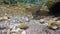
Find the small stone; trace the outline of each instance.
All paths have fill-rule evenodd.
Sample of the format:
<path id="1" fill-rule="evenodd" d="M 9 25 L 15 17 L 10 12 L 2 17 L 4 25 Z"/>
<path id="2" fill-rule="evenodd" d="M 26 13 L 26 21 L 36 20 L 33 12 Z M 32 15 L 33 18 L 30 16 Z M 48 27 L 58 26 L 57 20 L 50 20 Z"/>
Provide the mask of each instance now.
<path id="1" fill-rule="evenodd" d="M 8 19 L 8 17 L 6 16 L 1 17 L 4 19 Z"/>
<path id="2" fill-rule="evenodd" d="M 23 21 L 21 20 L 19 20 L 16 22 L 23 23 Z"/>
<path id="3" fill-rule="evenodd" d="M 51 27 L 54 29 L 55 29 L 59 28 L 56 26 Z"/>
<path id="4" fill-rule="evenodd" d="M 28 25 L 26 24 L 22 24 L 18 26 L 20 29 L 27 29 L 28 27 Z"/>
<path id="5" fill-rule="evenodd" d="M 48 23 L 48 28 L 55 29 L 57 29 L 58 28 L 56 24 L 57 22 L 53 20 L 50 20 Z"/>
<path id="6" fill-rule="evenodd" d="M 9 14 L 5 13 L 5 17 L 6 16 Z"/>
<path id="7" fill-rule="evenodd" d="M 0 17 L 0 21 L 1 20 L 4 18 Z"/>
<path id="8" fill-rule="evenodd" d="M 11 32 L 16 32 L 23 31 L 19 29 L 21 28 L 16 28 L 18 29 L 12 29 Z"/>
<path id="9" fill-rule="evenodd" d="M 19 28 L 15 29 L 13 29 L 11 30 L 11 34 L 21 34 L 22 30 Z"/>
<path id="10" fill-rule="evenodd" d="M 56 24 L 59 25 L 60 25 L 60 19 L 59 22 L 58 20 Z"/>
<path id="11" fill-rule="evenodd" d="M 9 25 L 8 28 L 12 29 L 14 26 L 13 25 Z"/>
<path id="12" fill-rule="evenodd" d="M 6 16 L 2 16 L 4 17 L 0 17 L 0 21 L 8 20 L 10 18 Z"/>
<path id="13" fill-rule="evenodd" d="M 29 21 L 29 19 L 27 18 L 24 19 L 27 21 Z"/>
<path id="14" fill-rule="evenodd" d="M 23 21 L 29 21 L 28 17 L 24 17 L 24 16 L 20 19 Z"/>
<path id="15" fill-rule="evenodd" d="M 40 23 L 44 23 L 45 19 L 40 19 Z"/>
<path id="16" fill-rule="evenodd" d="M 26 34 L 26 31 L 22 31 L 22 33 L 20 34 Z"/>
<path id="17" fill-rule="evenodd" d="M 59 19 L 55 17 L 55 18 L 52 19 L 55 20 L 55 21 Z"/>
<path id="18" fill-rule="evenodd" d="M 13 32 L 10 34 L 21 34 L 21 32 Z"/>

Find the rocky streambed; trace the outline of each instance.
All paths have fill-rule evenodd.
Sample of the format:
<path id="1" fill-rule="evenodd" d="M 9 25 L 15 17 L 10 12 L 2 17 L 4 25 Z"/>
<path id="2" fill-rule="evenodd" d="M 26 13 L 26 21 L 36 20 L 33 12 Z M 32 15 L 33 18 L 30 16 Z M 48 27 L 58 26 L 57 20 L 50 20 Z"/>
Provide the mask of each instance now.
<path id="1" fill-rule="evenodd" d="M 60 34 L 60 17 L 54 17 L 54 16 L 42 16 L 43 17 L 39 16 L 39 17 L 36 17 L 36 19 L 35 18 L 34 19 L 32 15 L 22 14 L 19 15 L 20 12 L 17 13 L 13 13 L 13 14 L 8 12 L 8 11 L 13 12 L 9 10 L 5 10 L 1 13 L 1 11 L 0 11 L 0 34 Z M 52 24 L 57 23 L 58 25 L 57 26 L 56 25 L 53 25 L 51 26 L 51 22 Z M 48 25 L 49 25 L 49 27 L 52 27 L 52 29 L 48 28 Z M 5 12 L 4 11 L 5 11 Z M 3 13 L 4 12 L 4 13 Z M 57 21 L 57 22 L 56 21 Z M 53 26 L 53 27 L 52 27 Z"/>
<path id="2" fill-rule="evenodd" d="M 52 18 L 50 17 L 50 18 L 47 17 L 48 18 L 44 17 L 44 19 L 46 19 L 43 24 L 40 23 L 41 20 L 36 20 L 36 19 L 33 19 L 33 16 L 32 15 L 22 15 L 21 17 L 20 15 L 9 15 L 8 14 L 4 16 L 2 16 L 0 17 L 0 34 L 60 34 L 60 28 L 55 30 L 50 29 L 47 26 L 48 25 L 48 20 L 57 20 L 58 18 L 55 17 L 55 18 L 52 17 Z M 18 27 L 19 25 L 24 24 L 28 25 L 28 28 L 27 29 L 23 29 L 23 28 L 22 29 Z M 3 17 L 3 18 L 2 18 Z M 22 27 L 23 27 L 23 26 Z"/>

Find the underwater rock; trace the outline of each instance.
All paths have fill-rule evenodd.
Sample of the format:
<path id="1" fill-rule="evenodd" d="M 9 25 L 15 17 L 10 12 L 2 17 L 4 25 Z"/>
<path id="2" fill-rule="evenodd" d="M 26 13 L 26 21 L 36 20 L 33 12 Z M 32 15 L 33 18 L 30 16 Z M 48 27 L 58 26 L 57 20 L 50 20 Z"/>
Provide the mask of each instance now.
<path id="1" fill-rule="evenodd" d="M 21 34 L 21 32 L 13 32 L 10 34 Z"/>
<path id="2" fill-rule="evenodd" d="M 44 23 L 45 19 L 40 19 L 40 23 Z"/>
<path id="3" fill-rule="evenodd" d="M 8 18 L 7 16 L 5 16 L 1 18 L 5 19 L 9 19 Z"/>
<path id="4" fill-rule="evenodd" d="M 21 29 L 27 29 L 28 27 L 28 25 L 26 24 L 20 24 L 18 27 Z"/>
<path id="5" fill-rule="evenodd" d="M 26 31 L 22 31 L 22 33 L 20 34 L 26 34 Z"/>
<path id="6" fill-rule="evenodd" d="M 12 29 L 11 32 L 16 32 L 23 31 L 19 28 L 15 29 Z"/>
<path id="7" fill-rule="evenodd" d="M 8 20 L 10 18 L 7 16 L 2 16 L 1 18 L 0 16 L 0 21 Z"/>
<path id="8" fill-rule="evenodd" d="M 55 29 L 57 29 L 58 28 L 56 22 L 57 24 L 57 22 L 53 20 L 49 20 L 48 23 L 48 28 Z"/>
<path id="9" fill-rule="evenodd" d="M 29 18 L 25 16 L 23 16 L 22 18 L 21 16 L 21 21 L 25 21 L 26 22 L 27 21 L 28 23 L 29 19 Z"/>

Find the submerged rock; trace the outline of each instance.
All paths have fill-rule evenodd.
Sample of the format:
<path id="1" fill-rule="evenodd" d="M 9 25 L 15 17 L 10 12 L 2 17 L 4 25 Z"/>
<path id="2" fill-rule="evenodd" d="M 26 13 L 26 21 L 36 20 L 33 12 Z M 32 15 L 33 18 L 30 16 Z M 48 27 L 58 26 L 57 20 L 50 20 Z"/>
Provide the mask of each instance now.
<path id="1" fill-rule="evenodd" d="M 22 31 L 22 33 L 20 34 L 26 34 L 26 31 Z"/>
<path id="2" fill-rule="evenodd" d="M 27 29 L 28 27 L 28 25 L 26 24 L 22 24 L 18 26 L 20 29 Z"/>
<path id="3" fill-rule="evenodd" d="M 44 23 L 45 21 L 45 19 L 40 19 L 40 23 Z"/>
<path id="4" fill-rule="evenodd" d="M 49 20 L 48 23 L 48 28 L 55 29 L 57 29 L 58 28 L 56 22 L 57 24 L 57 22 L 53 20 Z"/>
<path id="5" fill-rule="evenodd" d="M 10 18 L 7 16 L 2 16 L 1 18 L 0 16 L 0 21 L 8 20 Z"/>

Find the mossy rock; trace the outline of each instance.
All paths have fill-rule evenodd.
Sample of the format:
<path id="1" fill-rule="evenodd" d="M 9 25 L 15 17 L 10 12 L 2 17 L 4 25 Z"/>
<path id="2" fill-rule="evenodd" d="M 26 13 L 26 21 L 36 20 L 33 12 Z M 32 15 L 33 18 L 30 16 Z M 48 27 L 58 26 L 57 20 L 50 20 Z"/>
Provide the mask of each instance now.
<path id="1" fill-rule="evenodd" d="M 45 20 L 43 17 L 41 20 L 40 18 L 40 23 L 43 24 Z"/>
<path id="2" fill-rule="evenodd" d="M 48 28 L 55 29 L 57 29 L 57 24 L 56 23 L 58 22 L 51 20 L 48 22 Z"/>
<path id="3" fill-rule="evenodd" d="M 18 26 L 20 29 L 27 29 L 28 27 L 28 25 L 26 24 L 22 24 Z"/>

